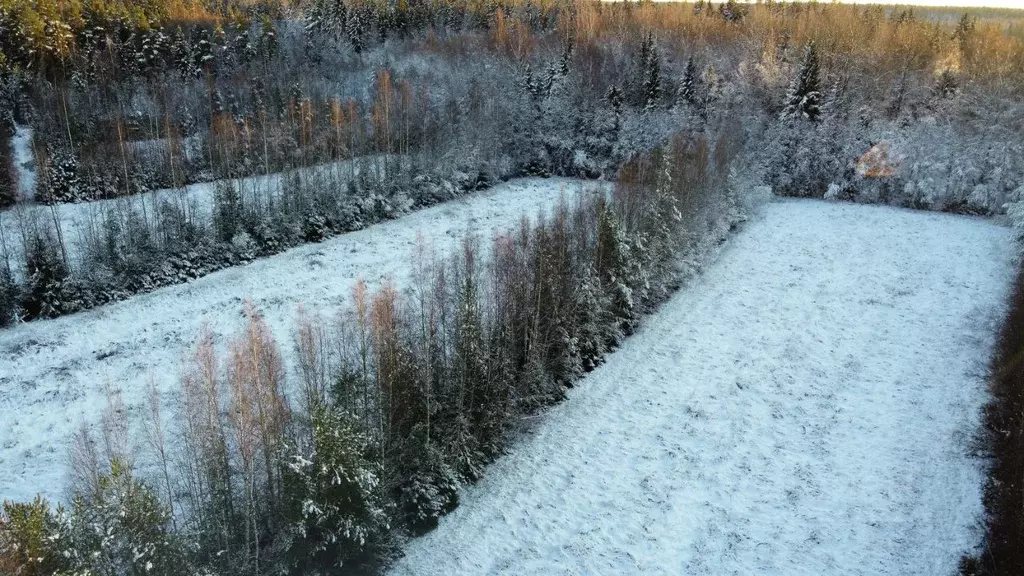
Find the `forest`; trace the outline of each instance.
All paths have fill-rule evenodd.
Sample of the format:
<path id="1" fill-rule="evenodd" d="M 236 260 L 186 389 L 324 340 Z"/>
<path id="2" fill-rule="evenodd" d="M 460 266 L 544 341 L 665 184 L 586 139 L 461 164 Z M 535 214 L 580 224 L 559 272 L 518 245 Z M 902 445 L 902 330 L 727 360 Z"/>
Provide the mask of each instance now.
<path id="1" fill-rule="evenodd" d="M 403 540 L 430 530 L 459 504 L 459 488 L 477 481 L 522 431 L 522 420 L 560 401 L 687 279 L 695 262 L 744 221 L 748 189 L 769 185 L 775 194 L 1024 219 L 1024 39 L 1017 24 L 963 12 L 950 19 L 911 8 L 769 1 L 672 3 L 546 0 L 0 0 L 0 138 L 24 145 L 0 147 L 0 328 L 78 313 L 321 241 L 481 191 L 514 178 L 557 176 L 612 183 L 609 193 L 569 201 L 494 238 L 467 234 L 454 257 L 423 254 L 408 286 L 356 287 L 338 317 L 300 310 L 292 334 L 273 334 L 254 305 L 245 305 L 245 328 L 229 343 L 201 334 L 191 350 L 172 401 L 151 389 L 145 408 L 129 412 L 114 393 L 102 421 L 83 426 L 68 457 L 68 499 L 4 503 L 0 518 L 0 572 L 16 574 L 303 574 L 376 573 L 397 554 Z M 1011 547 L 992 545 L 978 558 L 963 561 L 964 574 L 1013 574 L 1021 561 Z M 993 478 L 988 505 L 1024 494 Z M 1019 539 L 1022 525 L 1004 521 L 990 542 Z M 127 446 L 137 429 L 146 438 L 142 456 Z M 1021 436 L 1002 450 L 1024 452 Z"/>

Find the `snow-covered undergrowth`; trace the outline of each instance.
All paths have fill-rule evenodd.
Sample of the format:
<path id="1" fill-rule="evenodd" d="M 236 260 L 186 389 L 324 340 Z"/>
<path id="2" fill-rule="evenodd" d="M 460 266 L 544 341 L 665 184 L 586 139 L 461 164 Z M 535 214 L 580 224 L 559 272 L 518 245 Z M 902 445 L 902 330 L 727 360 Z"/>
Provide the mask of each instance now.
<path id="1" fill-rule="evenodd" d="M 985 370 L 1014 267 L 1009 230 L 987 221 L 889 208 L 790 200 L 774 203 L 726 247 L 716 265 L 676 295 L 624 346 L 570 392 L 568 400 L 541 417 L 538 426 L 463 496 L 463 502 L 433 533 L 411 542 L 393 574 L 954 574 L 961 554 L 978 545 L 983 469 L 968 448 L 985 400 Z"/>
<path id="2" fill-rule="evenodd" d="M 244 298 L 253 301 L 277 335 L 291 334 L 298 305 L 328 316 L 339 308 L 360 276 L 371 285 L 391 276 L 400 288 L 410 269 L 420 241 L 444 255 L 471 230 L 484 238 L 513 227 L 523 217 L 554 206 L 562 197 L 571 199 L 601 186 L 568 179 L 523 179 L 501 184 L 492 189 L 317 244 L 304 246 L 245 266 L 223 270 L 187 284 L 170 287 L 76 315 L 15 326 L 0 333 L 0 413 L 4 414 L 0 435 L 0 499 L 28 500 L 38 492 L 58 499 L 63 488 L 69 437 L 80 424 L 95 422 L 106 405 L 107 388 L 120 389 L 130 410 L 144 402 L 146 380 L 152 378 L 162 391 L 177 387 L 182 363 L 205 324 L 222 343 L 246 322 L 241 313 Z M 286 345 L 286 356 L 294 352 Z"/>

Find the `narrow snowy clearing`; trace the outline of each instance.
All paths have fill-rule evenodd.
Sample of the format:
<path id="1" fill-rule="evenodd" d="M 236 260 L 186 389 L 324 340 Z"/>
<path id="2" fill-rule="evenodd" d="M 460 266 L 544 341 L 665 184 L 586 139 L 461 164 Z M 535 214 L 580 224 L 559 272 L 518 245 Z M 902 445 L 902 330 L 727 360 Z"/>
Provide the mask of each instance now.
<path id="1" fill-rule="evenodd" d="M 218 182 L 234 183 L 244 202 L 256 198 L 277 197 L 281 192 L 283 178 L 290 172 L 281 172 L 236 179 L 193 184 L 180 188 L 155 190 L 147 193 L 76 203 L 60 203 L 52 206 L 33 203 L 36 176 L 31 148 L 31 128 L 19 127 L 11 140 L 18 172 L 22 203 L 0 212 L 0 235 L 16 265 L 23 241 L 23 232 L 38 224 L 44 230 L 55 230 L 55 222 L 59 223 L 61 235 L 70 256 L 77 257 L 87 244 L 87 239 L 96 236 L 102 229 L 104 218 L 109 214 L 123 216 L 131 212 L 151 218 L 163 204 L 170 204 L 200 222 L 210 222 L 214 210 Z M 335 177 L 340 182 L 346 182 L 364 170 L 375 171 L 384 169 L 380 166 L 385 156 L 365 156 L 350 160 L 297 169 L 307 177 Z"/>
<path id="2" fill-rule="evenodd" d="M 18 179 L 19 198 L 24 201 L 30 201 L 34 198 L 35 188 L 35 177 L 34 156 L 32 150 L 32 128 L 16 124 L 16 130 L 10 141 L 10 145 L 13 151 L 13 163 Z"/>
<path id="3" fill-rule="evenodd" d="M 1012 273 L 1010 231 L 984 220 L 877 207 L 804 201 L 775 202 L 724 248 L 719 261 L 670 301 L 603 366 L 582 381 L 565 402 L 538 418 L 538 426 L 464 494 L 462 505 L 433 532 L 411 542 L 393 574 L 605 574 L 802 574 L 953 575 L 961 553 L 978 544 L 983 463 L 967 455 L 986 395 L 984 373 Z"/>
<path id="4" fill-rule="evenodd" d="M 148 378 L 153 378 L 169 403 L 175 401 L 183 359 L 190 354 L 204 323 L 222 345 L 243 326 L 242 300 L 252 299 L 273 329 L 289 367 L 294 366 L 292 337 L 298 306 L 330 318 L 350 296 L 352 286 L 360 276 L 373 286 L 389 276 L 401 288 L 416 256 L 418 235 L 441 256 L 449 255 L 469 230 L 485 239 L 514 227 L 521 218 L 555 206 L 563 197 L 569 201 L 599 185 L 564 179 L 527 179 L 507 182 L 494 188 L 317 244 L 304 246 L 245 266 L 227 269 L 186 284 L 169 287 L 122 302 L 70 316 L 18 325 L 0 333 L 0 499 L 26 500 L 38 493 L 59 498 L 64 486 L 69 437 L 82 422 L 96 422 L 106 403 L 106 387 L 120 388 L 130 409 L 143 405 Z"/>

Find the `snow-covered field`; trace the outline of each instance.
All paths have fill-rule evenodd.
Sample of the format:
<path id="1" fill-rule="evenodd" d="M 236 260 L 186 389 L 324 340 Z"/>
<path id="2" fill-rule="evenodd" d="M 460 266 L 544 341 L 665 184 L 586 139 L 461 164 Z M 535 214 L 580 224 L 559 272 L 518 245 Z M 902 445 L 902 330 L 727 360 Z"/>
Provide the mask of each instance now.
<path id="1" fill-rule="evenodd" d="M 415 256 L 418 234 L 441 255 L 451 252 L 469 229 L 484 238 L 513 227 L 520 218 L 554 206 L 563 196 L 569 200 L 598 186 L 565 179 L 524 179 L 501 184 L 494 188 L 317 244 L 304 246 L 248 265 L 220 271 L 190 283 L 161 289 L 126 301 L 53 320 L 36 321 L 0 331 L 0 499 L 26 500 L 38 493 L 60 498 L 64 483 L 69 437 L 83 422 L 96 422 L 106 403 L 106 387 L 120 388 L 128 407 L 142 405 L 149 377 L 166 393 L 165 402 L 174 400 L 183 359 L 191 353 L 202 326 L 207 324 L 222 345 L 243 326 L 242 301 L 250 298 L 265 315 L 289 361 L 293 353 L 292 336 L 298 304 L 313 312 L 332 315 L 348 297 L 357 278 L 364 277 L 371 285 L 391 276 L 400 288 Z"/>
<path id="2" fill-rule="evenodd" d="M 1010 231 L 984 220 L 871 206 L 804 201 L 777 201 L 725 247 L 718 261 L 665 305 L 626 345 L 571 392 L 569 399 L 540 417 L 536 428 L 487 471 L 483 480 L 465 492 L 462 505 L 427 536 L 412 541 L 392 574 L 588 574 L 793 574 L 952 575 L 961 553 L 978 543 L 983 463 L 967 455 L 986 395 L 984 373 L 1012 272 Z"/>
<path id="3" fill-rule="evenodd" d="M 171 203 L 197 220 L 208 222 L 212 215 L 216 191 L 216 182 L 192 184 L 179 189 L 163 189 L 141 194 L 81 203 L 64 203 L 53 206 L 32 203 L 35 187 L 35 173 L 32 166 L 31 129 L 20 127 L 12 138 L 22 197 L 26 202 L 4 211 L 0 211 L 0 231 L 9 253 L 16 257 L 21 252 L 22 230 L 36 224 L 52 231 L 55 220 L 59 225 L 69 254 L 75 257 L 86 243 L 86 239 L 100 231 L 107 213 L 122 214 L 132 211 L 152 217 L 163 203 Z M 301 169 L 307 176 L 324 175 L 336 176 L 343 182 L 365 170 L 376 170 L 384 156 L 367 156 L 359 158 Z M 260 197 L 279 194 L 284 173 L 273 173 L 268 175 L 254 176 L 233 180 L 243 198 Z"/>

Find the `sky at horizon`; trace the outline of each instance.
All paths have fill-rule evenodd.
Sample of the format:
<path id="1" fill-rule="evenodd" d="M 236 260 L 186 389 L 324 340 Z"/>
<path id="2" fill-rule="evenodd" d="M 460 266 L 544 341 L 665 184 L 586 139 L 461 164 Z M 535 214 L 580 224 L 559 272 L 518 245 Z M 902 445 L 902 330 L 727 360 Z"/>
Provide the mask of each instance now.
<path id="1" fill-rule="evenodd" d="M 972 7 L 979 8 L 983 7 L 1002 8 L 1013 8 L 1024 9 L 1024 0 L 899 0 L 895 2 L 885 2 L 874 0 L 843 0 L 841 1 L 862 4 L 892 4 L 909 5 L 932 6 Z"/>
<path id="2" fill-rule="evenodd" d="M 887 0 L 839 0 L 844 3 L 896 5 L 931 6 L 940 7 L 994 8 L 1009 8 L 1024 9 L 1024 0 Z M 823 2 L 827 2 L 830 0 L 818 0 Z"/>

